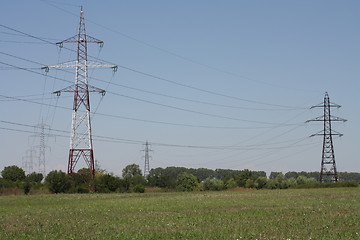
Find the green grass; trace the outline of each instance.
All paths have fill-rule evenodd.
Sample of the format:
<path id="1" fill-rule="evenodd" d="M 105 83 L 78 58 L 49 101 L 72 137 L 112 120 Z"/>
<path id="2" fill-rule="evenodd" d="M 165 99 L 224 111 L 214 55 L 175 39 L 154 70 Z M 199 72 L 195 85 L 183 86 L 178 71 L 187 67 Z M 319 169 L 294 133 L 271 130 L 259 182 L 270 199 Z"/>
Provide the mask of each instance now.
<path id="1" fill-rule="evenodd" d="M 0 239 L 277 239 L 360 239 L 360 188 L 338 188 L 336 189 L 310 189 L 238 191 L 179 193 L 114 194 L 94 194 L 7 196 L 0 196 Z"/>

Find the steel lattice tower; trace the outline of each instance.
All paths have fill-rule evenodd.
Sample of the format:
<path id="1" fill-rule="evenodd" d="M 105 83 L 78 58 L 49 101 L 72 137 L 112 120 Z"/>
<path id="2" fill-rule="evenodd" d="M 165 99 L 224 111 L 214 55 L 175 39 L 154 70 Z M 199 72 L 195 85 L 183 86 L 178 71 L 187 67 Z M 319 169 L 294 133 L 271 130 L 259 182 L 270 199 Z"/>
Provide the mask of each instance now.
<path id="1" fill-rule="evenodd" d="M 46 145 L 45 141 L 45 137 L 55 137 L 55 135 L 50 135 L 52 134 L 45 133 L 45 129 L 50 129 L 50 126 L 41 122 L 41 124 L 36 125 L 35 130 L 35 132 L 36 134 L 29 137 L 34 137 L 39 138 L 39 145 L 35 146 L 35 147 L 39 149 L 38 154 L 38 172 L 44 175 L 45 177 L 46 171 L 46 158 L 45 156 L 46 152 L 46 148 L 48 148 L 50 147 Z"/>
<path id="2" fill-rule="evenodd" d="M 151 150 L 149 149 L 149 145 L 150 145 L 147 140 L 145 144 L 144 154 L 145 165 L 144 168 L 144 177 L 147 177 L 148 176 L 150 171 L 150 167 L 149 163 L 150 161 L 150 157 L 149 152 L 153 150 Z"/>
<path id="3" fill-rule="evenodd" d="M 40 137 L 40 143 L 38 147 L 39 147 L 39 160 L 38 169 L 39 173 L 42 173 L 44 177 L 45 176 L 46 170 L 45 153 L 46 148 L 45 141 L 45 134 L 44 129 L 45 125 L 42 123 L 43 124 L 39 125 L 40 131 L 39 135 Z"/>
<path id="4" fill-rule="evenodd" d="M 94 92 L 105 94 L 105 90 L 94 87 L 88 84 L 88 68 L 111 68 L 115 71 L 117 70 L 117 66 L 88 60 L 87 47 L 87 43 L 95 43 L 102 47 L 104 43 L 101 41 L 86 34 L 83 8 L 81 6 L 80 15 L 80 22 L 78 32 L 78 34 L 61 42 L 56 43 L 62 48 L 64 43 L 77 43 L 77 57 L 76 61 L 68 62 L 56 65 L 44 67 L 46 71 L 50 68 L 75 68 L 75 84 L 66 88 L 55 92 L 58 96 L 62 92 L 70 92 L 74 93 L 70 143 L 70 147 L 68 161 L 68 168 L 67 172 L 69 175 L 78 174 L 75 169 L 77 164 L 80 159 L 84 160 L 89 169 L 89 173 L 92 179 L 93 179 L 95 173 L 94 154 L 93 148 L 90 109 L 90 98 L 89 93 Z"/>
<path id="5" fill-rule="evenodd" d="M 31 174 L 33 171 L 33 160 L 36 154 L 36 151 L 34 149 L 30 149 L 26 151 L 26 155 L 23 158 L 23 162 L 22 166 L 26 174 Z"/>
<path id="6" fill-rule="evenodd" d="M 311 109 L 320 107 L 324 109 L 324 115 L 308 121 L 306 122 L 317 121 L 323 122 L 324 127 L 322 131 L 316 134 L 311 135 L 310 137 L 317 136 L 323 136 L 323 143 L 322 156 L 320 176 L 320 183 L 327 182 L 337 182 L 339 179 L 336 167 L 335 156 L 334 151 L 333 140 L 333 136 L 342 136 L 342 134 L 332 130 L 332 125 L 330 124 L 334 121 L 339 121 L 346 122 L 347 120 L 338 117 L 332 116 L 330 112 L 332 108 L 337 107 L 335 108 L 340 108 L 341 106 L 335 103 L 331 103 L 327 92 L 326 91 L 323 103 L 311 107 Z"/>

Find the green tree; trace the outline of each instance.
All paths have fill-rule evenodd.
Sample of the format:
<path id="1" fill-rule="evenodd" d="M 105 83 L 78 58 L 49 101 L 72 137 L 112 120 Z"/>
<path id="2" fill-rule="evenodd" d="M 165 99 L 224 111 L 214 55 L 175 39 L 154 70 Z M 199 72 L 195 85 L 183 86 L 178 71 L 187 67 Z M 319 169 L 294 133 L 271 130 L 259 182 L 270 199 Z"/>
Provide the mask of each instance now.
<path id="1" fill-rule="evenodd" d="M 235 188 L 237 187 L 237 184 L 235 180 L 233 179 L 235 178 L 229 178 L 225 183 L 225 187 L 228 189 Z"/>
<path id="2" fill-rule="evenodd" d="M 244 170 L 240 172 L 241 173 L 235 176 L 235 180 L 237 183 L 239 187 L 245 187 L 246 183 L 246 182 L 248 179 L 252 179 L 253 177 L 252 172 L 250 170 L 246 169 L 244 169 Z"/>
<path id="3" fill-rule="evenodd" d="M 265 187 L 267 183 L 267 181 L 268 181 L 266 177 L 258 177 L 255 182 L 258 189 L 261 189 Z"/>
<path id="4" fill-rule="evenodd" d="M 279 182 L 275 180 L 277 179 L 270 179 L 266 182 L 266 186 L 264 186 L 268 189 L 275 189 L 280 188 L 278 183 Z"/>
<path id="5" fill-rule="evenodd" d="M 280 172 L 271 172 L 269 178 L 270 179 L 275 179 L 279 174 L 283 174 Z"/>
<path id="6" fill-rule="evenodd" d="M 295 178 L 290 178 L 286 179 L 283 183 L 283 188 L 293 188 L 297 186 L 297 182 Z"/>
<path id="7" fill-rule="evenodd" d="M 26 177 L 26 181 L 31 182 L 40 183 L 43 179 L 43 174 L 34 172 L 32 173 L 27 175 Z"/>
<path id="8" fill-rule="evenodd" d="M 23 190 L 24 194 L 28 195 L 29 191 L 30 193 L 31 187 L 31 186 L 29 182 L 27 181 L 26 180 L 23 184 Z"/>
<path id="9" fill-rule="evenodd" d="M 49 173 L 45 179 L 45 183 L 46 183 L 49 189 L 52 193 L 61 193 L 65 192 L 69 190 L 71 186 L 69 176 L 65 173 L 60 170 L 61 171 L 54 170 Z"/>
<path id="10" fill-rule="evenodd" d="M 129 164 L 131 165 L 127 165 L 122 171 L 122 174 L 123 178 L 129 178 L 137 176 L 142 175 L 139 165 L 135 164 Z"/>
<path id="11" fill-rule="evenodd" d="M 251 179 L 247 179 L 245 185 L 246 188 L 255 188 L 256 186 L 255 181 Z"/>
<path id="12" fill-rule="evenodd" d="M 95 188 L 96 192 L 113 192 L 117 190 L 117 189 L 121 187 L 121 182 L 119 178 L 114 176 L 110 174 L 105 174 L 97 177 L 96 176 L 95 184 Z"/>
<path id="13" fill-rule="evenodd" d="M 7 180 L 15 182 L 16 181 L 21 181 L 25 179 L 25 174 L 24 170 L 19 167 L 15 165 L 11 166 L 9 166 L 5 167 L 3 171 L 1 173 L 2 177 Z"/>
<path id="14" fill-rule="evenodd" d="M 208 178 L 204 180 L 203 185 L 203 190 L 218 191 L 225 189 L 225 185 L 223 181 L 218 179 L 217 179 Z"/>
<path id="15" fill-rule="evenodd" d="M 180 191 L 193 191 L 197 188 L 198 182 L 196 176 L 193 175 L 189 173 L 183 172 L 185 173 L 180 174 L 177 178 L 177 189 Z"/>

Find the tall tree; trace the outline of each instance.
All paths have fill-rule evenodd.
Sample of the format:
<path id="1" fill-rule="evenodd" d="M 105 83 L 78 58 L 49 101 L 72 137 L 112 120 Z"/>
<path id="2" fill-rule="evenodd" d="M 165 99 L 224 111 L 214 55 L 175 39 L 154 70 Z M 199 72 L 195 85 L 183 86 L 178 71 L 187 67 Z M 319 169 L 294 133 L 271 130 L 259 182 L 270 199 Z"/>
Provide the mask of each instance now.
<path id="1" fill-rule="evenodd" d="M 49 189 L 52 193 L 61 193 L 65 192 L 69 190 L 71 185 L 70 182 L 69 176 L 65 173 L 61 171 L 54 170 L 49 173 L 45 179 L 45 183 L 46 183 Z"/>
<path id="2" fill-rule="evenodd" d="M 140 176 L 142 175 L 141 170 L 139 166 L 140 165 L 134 164 L 129 164 L 131 165 L 127 165 L 122 171 L 122 174 L 123 178 L 129 178 L 134 177 L 140 175 Z"/>
<path id="3" fill-rule="evenodd" d="M 19 167 L 15 165 L 11 166 L 9 166 L 5 167 L 3 171 L 1 173 L 2 177 L 7 180 L 12 181 L 14 182 L 19 180 L 20 181 L 24 180 L 26 176 L 24 170 Z"/>

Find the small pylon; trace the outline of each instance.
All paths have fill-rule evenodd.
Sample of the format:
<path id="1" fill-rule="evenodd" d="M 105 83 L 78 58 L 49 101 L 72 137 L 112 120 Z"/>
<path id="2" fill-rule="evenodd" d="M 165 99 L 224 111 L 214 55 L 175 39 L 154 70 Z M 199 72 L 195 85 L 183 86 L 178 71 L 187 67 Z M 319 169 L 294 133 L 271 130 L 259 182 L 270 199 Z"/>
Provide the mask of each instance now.
<path id="1" fill-rule="evenodd" d="M 149 161 L 150 163 L 150 157 L 151 159 L 149 152 L 153 150 L 150 150 L 148 141 L 146 141 L 146 143 L 144 145 L 145 147 L 143 151 L 144 151 L 144 158 L 145 162 L 144 169 L 144 177 L 146 178 L 149 174 L 150 170 L 150 166 Z"/>
<path id="2" fill-rule="evenodd" d="M 29 149 L 28 151 L 27 149 L 25 156 L 21 159 L 23 159 L 22 167 L 25 172 L 27 175 L 33 173 L 34 171 L 34 159 L 36 155 L 36 151 L 33 149 Z"/>
<path id="3" fill-rule="evenodd" d="M 320 121 L 324 123 L 324 129 L 318 133 L 310 136 L 310 137 L 317 136 L 323 136 L 323 145 L 321 166 L 320 177 L 319 181 L 322 183 L 325 182 L 335 182 L 339 181 L 338 173 L 337 172 L 335 158 L 333 142 L 333 136 L 342 136 L 343 134 L 337 132 L 332 129 L 331 122 L 335 121 L 339 121 L 346 122 L 347 120 L 337 117 L 331 115 L 330 112 L 331 108 L 340 108 L 341 106 L 332 102 L 331 104 L 327 91 L 324 98 L 324 102 L 317 105 L 311 107 L 311 109 L 320 107 L 324 109 L 324 115 L 311 120 L 305 122 Z"/>

